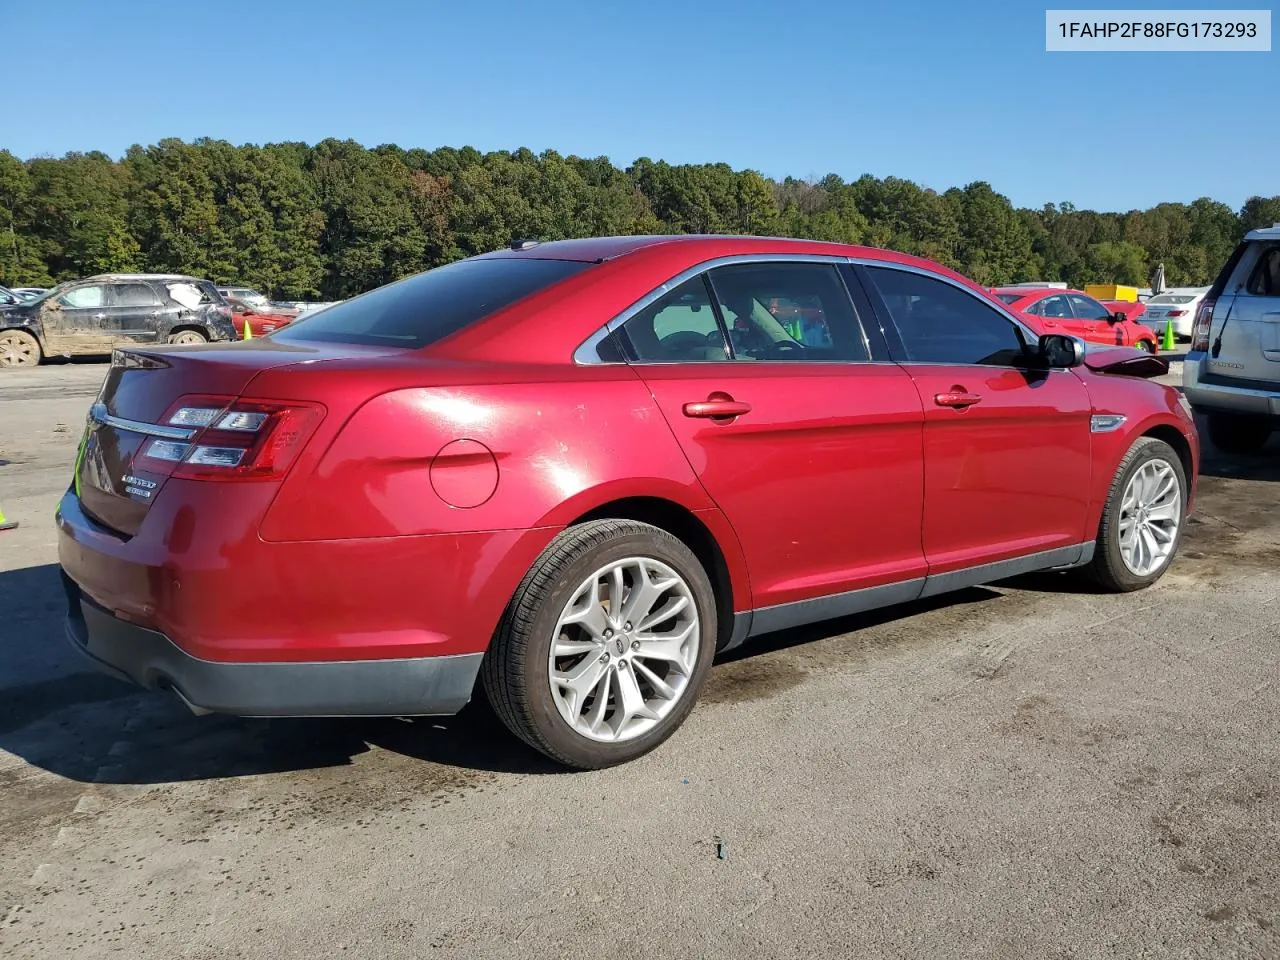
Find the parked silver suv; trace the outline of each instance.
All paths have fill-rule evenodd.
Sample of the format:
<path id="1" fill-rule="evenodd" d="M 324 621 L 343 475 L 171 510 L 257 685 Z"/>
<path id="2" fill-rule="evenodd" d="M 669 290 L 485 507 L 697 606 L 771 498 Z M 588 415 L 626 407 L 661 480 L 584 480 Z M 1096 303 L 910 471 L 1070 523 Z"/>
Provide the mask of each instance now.
<path id="1" fill-rule="evenodd" d="M 1209 436 L 1214 445 L 1227 452 L 1244 453 L 1258 451 L 1280 425 L 1280 223 L 1249 232 L 1233 252 L 1199 307 L 1192 333 L 1192 345 L 1184 365 L 1184 393 L 1194 409 L 1207 415 Z"/>

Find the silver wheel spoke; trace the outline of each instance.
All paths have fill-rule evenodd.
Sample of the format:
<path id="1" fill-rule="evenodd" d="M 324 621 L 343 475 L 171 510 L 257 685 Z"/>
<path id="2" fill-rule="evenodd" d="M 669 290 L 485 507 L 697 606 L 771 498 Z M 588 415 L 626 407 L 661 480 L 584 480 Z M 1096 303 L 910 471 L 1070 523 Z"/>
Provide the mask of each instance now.
<path id="1" fill-rule="evenodd" d="M 603 639 L 604 632 L 609 626 L 608 617 L 604 608 L 600 593 L 600 584 L 597 578 L 582 586 L 571 605 L 576 611 L 561 618 L 561 625 L 579 624 L 596 639 Z"/>
<path id="2" fill-rule="evenodd" d="M 1131 478 L 1121 499 L 1121 510 L 1117 528 L 1121 558 L 1132 574 L 1145 577 L 1156 573 L 1167 563 L 1177 541 L 1182 515 L 1182 493 L 1178 476 L 1172 465 L 1164 460 L 1155 459 L 1144 463 Z"/>
<path id="3" fill-rule="evenodd" d="M 638 659 L 633 661 L 633 669 L 651 684 L 658 696 L 668 700 L 673 699 L 676 695 L 676 690 Z"/>
<path id="4" fill-rule="evenodd" d="M 630 669 L 621 669 L 616 672 L 616 682 L 620 704 L 614 729 L 615 735 L 621 734 L 629 722 L 636 718 L 654 720 L 658 719 L 658 715 L 647 705 L 636 680 Z"/>
<path id="5" fill-rule="evenodd" d="M 602 566 L 580 584 L 559 616 L 548 657 L 551 692 L 561 718 L 578 734 L 596 741 L 627 741 L 643 735 L 664 719 L 686 693 L 698 659 L 702 633 L 698 610 L 690 585 L 673 567 L 652 557 L 631 557 Z"/>

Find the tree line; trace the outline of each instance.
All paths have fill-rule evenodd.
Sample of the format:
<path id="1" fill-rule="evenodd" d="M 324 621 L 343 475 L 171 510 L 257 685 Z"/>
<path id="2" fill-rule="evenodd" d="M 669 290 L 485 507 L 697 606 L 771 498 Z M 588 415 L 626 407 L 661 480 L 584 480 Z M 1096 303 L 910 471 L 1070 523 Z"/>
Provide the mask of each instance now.
<path id="1" fill-rule="evenodd" d="M 384 145 L 369 149 L 351 140 L 237 146 L 224 141 L 165 139 L 152 146 L 134 146 L 118 161 L 98 151 L 22 160 L 0 149 L 0 283 L 10 286 L 42 285 L 107 271 L 174 272 L 251 285 L 282 299 L 340 299 L 424 269 L 505 245 L 515 238 L 553 239 L 612 234 L 727 233 L 801 237 L 885 247 L 933 258 L 986 285 L 1037 279 L 1146 285 L 1157 263 L 1164 263 L 1169 285 L 1207 285 L 1246 230 L 1280 221 L 1280 196 L 1251 198 L 1237 211 L 1209 197 L 1121 213 L 1079 210 L 1069 203 L 1018 209 L 984 181 L 939 192 L 896 177 L 776 181 L 723 163 L 675 165 L 643 158 L 622 170 L 608 160 L 520 150 L 482 153 L 470 147 L 427 150 Z"/>

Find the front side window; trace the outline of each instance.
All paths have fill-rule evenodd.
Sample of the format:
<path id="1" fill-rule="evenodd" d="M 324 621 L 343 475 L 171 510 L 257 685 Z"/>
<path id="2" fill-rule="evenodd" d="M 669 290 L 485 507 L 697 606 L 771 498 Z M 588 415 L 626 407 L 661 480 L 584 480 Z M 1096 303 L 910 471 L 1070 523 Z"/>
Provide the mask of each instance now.
<path id="1" fill-rule="evenodd" d="M 100 307 L 105 304 L 105 287 L 97 285 L 74 288 L 63 295 L 59 299 L 59 303 L 68 308 L 91 308 Z"/>
<path id="2" fill-rule="evenodd" d="M 1110 311 L 1095 300 L 1085 296 L 1072 294 L 1069 298 L 1076 318 L 1081 319 L 1101 320 L 1109 317 Z"/>
<path id="3" fill-rule="evenodd" d="M 1014 323 L 974 295 L 948 282 L 910 271 L 884 267 L 867 267 L 867 271 L 886 305 L 902 339 L 908 362 L 959 365 L 981 365 L 1012 366 L 1025 356 L 1023 334 Z"/>
<path id="4" fill-rule="evenodd" d="M 1055 295 L 1042 300 L 1038 305 L 1037 314 L 1046 318 L 1061 319 L 1068 319 L 1072 316 L 1067 298 L 1062 295 Z"/>
<path id="5" fill-rule="evenodd" d="M 852 301 L 836 266 L 820 263 L 760 262 L 729 265 L 710 270 L 709 279 L 728 332 L 735 359 L 834 362 L 866 361 L 870 358 L 867 343 Z"/>
<path id="6" fill-rule="evenodd" d="M 160 304 L 160 299 L 149 285 L 140 283 L 116 284 L 112 290 L 115 307 L 133 307 L 156 306 Z"/>

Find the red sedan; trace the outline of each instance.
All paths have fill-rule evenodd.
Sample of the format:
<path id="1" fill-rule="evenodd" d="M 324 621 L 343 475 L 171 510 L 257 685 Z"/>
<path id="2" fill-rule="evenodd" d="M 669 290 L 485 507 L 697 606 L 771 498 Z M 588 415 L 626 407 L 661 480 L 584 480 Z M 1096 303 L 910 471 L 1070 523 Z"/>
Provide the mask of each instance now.
<path id="1" fill-rule="evenodd" d="M 243 339 L 247 324 L 253 337 L 261 337 L 292 322 L 298 315 L 298 311 L 276 308 L 266 309 L 260 304 L 253 304 L 232 295 L 225 296 L 232 309 L 232 322 L 237 338 Z"/>
<path id="2" fill-rule="evenodd" d="M 882 250 L 804 241 L 720 237 L 628 237 L 518 245 L 406 278 L 298 321 L 262 341 L 193 348 L 134 346 L 118 351 L 90 415 L 82 454 L 57 518 L 72 642 L 115 676 L 174 692 L 196 710 L 248 715 L 431 715 L 459 711 L 482 682 L 497 713 L 527 743 L 570 767 L 593 768 L 630 760 L 663 742 L 687 717 L 716 655 L 762 634 L 1034 571 L 1076 569 L 1107 590 L 1138 590 L 1158 580 L 1175 556 L 1193 500 L 1200 454 L 1195 426 L 1177 391 L 1144 378 L 1168 366 L 1131 350 L 1089 351 L 1077 338 L 1037 334 L 986 291 L 938 264 Z"/>
<path id="3" fill-rule="evenodd" d="M 1001 287 L 992 290 L 998 298 L 1013 309 L 1032 318 L 1032 323 L 1044 333 L 1063 332 L 1092 342 L 1121 346 L 1132 346 L 1150 353 L 1157 353 L 1159 338 L 1154 330 L 1136 321 L 1146 306 L 1121 302 L 1103 303 L 1077 290 L 1054 288 Z"/>

